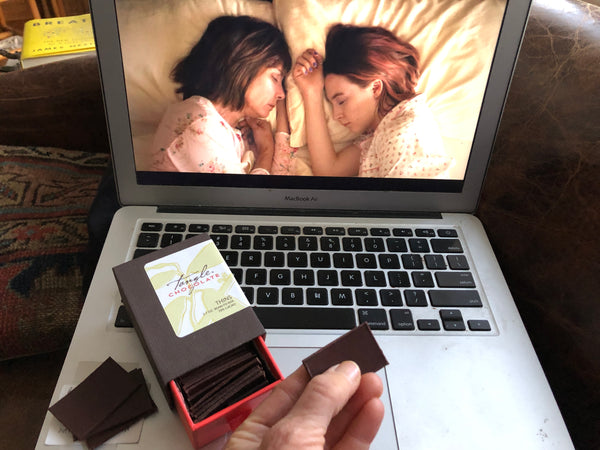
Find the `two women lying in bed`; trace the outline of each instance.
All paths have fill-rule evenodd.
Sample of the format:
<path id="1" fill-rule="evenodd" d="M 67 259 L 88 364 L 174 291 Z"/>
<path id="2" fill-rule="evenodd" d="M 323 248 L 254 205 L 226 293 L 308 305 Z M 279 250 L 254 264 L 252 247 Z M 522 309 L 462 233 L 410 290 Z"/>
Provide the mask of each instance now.
<path id="1" fill-rule="evenodd" d="M 292 70 L 292 76 L 302 95 L 305 111 L 307 145 L 314 175 L 411 178 L 429 178 L 437 176 L 449 167 L 451 159 L 443 154 L 443 146 L 435 121 L 422 96 L 414 92 L 419 76 L 419 57 L 416 49 L 383 28 L 336 25 L 327 34 L 325 61 L 314 49 L 307 49 L 297 60 Z M 212 21 L 196 46 L 175 68 L 172 78 L 182 86 L 178 90 L 185 100 L 171 106 L 164 115 L 156 134 L 153 149 L 153 166 L 154 170 L 221 173 L 290 174 L 291 162 L 295 149 L 290 148 L 287 119 L 285 112 L 283 81 L 291 66 L 289 53 L 281 32 L 270 24 L 250 17 L 221 17 Z M 354 143 L 336 153 L 328 132 L 323 102 L 324 94 L 332 104 L 334 119 L 360 136 Z M 268 122 L 261 120 L 277 107 L 277 129 L 274 137 Z M 245 142 L 243 136 L 248 134 L 254 137 Z"/>

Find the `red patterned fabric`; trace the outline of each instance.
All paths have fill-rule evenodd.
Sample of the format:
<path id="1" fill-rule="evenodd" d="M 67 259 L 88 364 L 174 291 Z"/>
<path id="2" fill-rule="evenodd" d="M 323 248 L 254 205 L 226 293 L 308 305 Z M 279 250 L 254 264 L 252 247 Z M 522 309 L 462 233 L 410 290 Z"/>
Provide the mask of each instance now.
<path id="1" fill-rule="evenodd" d="M 70 341 L 82 305 L 81 290 L 81 266 L 88 239 L 86 218 L 102 174 L 108 163 L 108 155 L 104 154 L 40 147 L 18 147 L 0 146 L 0 283 L 2 290 L 0 305 L 0 359 L 46 352 L 66 347 Z"/>

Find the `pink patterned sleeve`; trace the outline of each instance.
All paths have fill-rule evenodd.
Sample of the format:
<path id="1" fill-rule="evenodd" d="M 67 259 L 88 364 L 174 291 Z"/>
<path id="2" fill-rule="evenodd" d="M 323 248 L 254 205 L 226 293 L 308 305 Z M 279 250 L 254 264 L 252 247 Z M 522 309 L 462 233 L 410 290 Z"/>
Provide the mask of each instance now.
<path id="1" fill-rule="evenodd" d="M 290 134 L 283 132 L 277 132 L 274 137 L 275 139 L 275 146 L 273 162 L 271 170 L 273 175 L 294 175 L 293 168 L 296 157 L 297 148 L 291 147 L 289 142 L 290 140 Z"/>

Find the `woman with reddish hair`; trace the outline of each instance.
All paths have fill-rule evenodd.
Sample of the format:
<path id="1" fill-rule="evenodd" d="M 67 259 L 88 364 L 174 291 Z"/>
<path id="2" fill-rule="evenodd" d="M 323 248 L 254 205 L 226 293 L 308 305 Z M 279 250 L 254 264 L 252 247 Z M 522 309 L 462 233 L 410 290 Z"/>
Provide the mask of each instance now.
<path id="1" fill-rule="evenodd" d="M 433 115 L 426 104 L 425 98 L 415 90 L 420 75 L 419 54 L 416 48 L 382 27 L 362 27 L 338 24 L 330 29 L 327 36 L 325 59 L 313 49 L 308 49 L 297 59 L 292 74 L 304 101 L 307 141 L 314 175 L 410 178 L 433 178 L 450 167 L 452 159 L 444 154 L 442 141 Z M 337 153 L 329 137 L 323 105 L 323 92 L 333 107 L 333 118 L 361 137 Z"/>

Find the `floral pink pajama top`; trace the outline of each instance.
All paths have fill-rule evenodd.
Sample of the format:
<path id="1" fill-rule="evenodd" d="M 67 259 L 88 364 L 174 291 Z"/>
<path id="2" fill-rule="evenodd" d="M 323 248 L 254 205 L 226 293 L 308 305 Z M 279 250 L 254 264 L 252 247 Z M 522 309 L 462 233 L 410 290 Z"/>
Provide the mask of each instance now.
<path id="1" fill-rule="evenodd" d="M 383 118 L 373 133 L 361 137 L 356 142 L 361 149 L 359 177 L 432 178 L 440 174 L 450 166 L 452 159 L 444 154 L 443 144 L 432 113 L 427 106 L 423 95 L 418 95 L 412 99 L 399 103 Z"/>
<path id="2" fill-rule="evenodd" d="M 152 150 L 152 169 L 159 171 L 222 173 L 244 174 L 248 173 L 259 174 L 268 174 L 267 170 L 260 168 L 253 169 L 255 156 L 253 152 L 247 149 L 243 139 L 241 131 L 230 126 L 217 111 L 211 101 L 203 97 L 193 96 L 185 100 L 172 104 L 167 110 L 162 119 L 155 135 Z"/>

